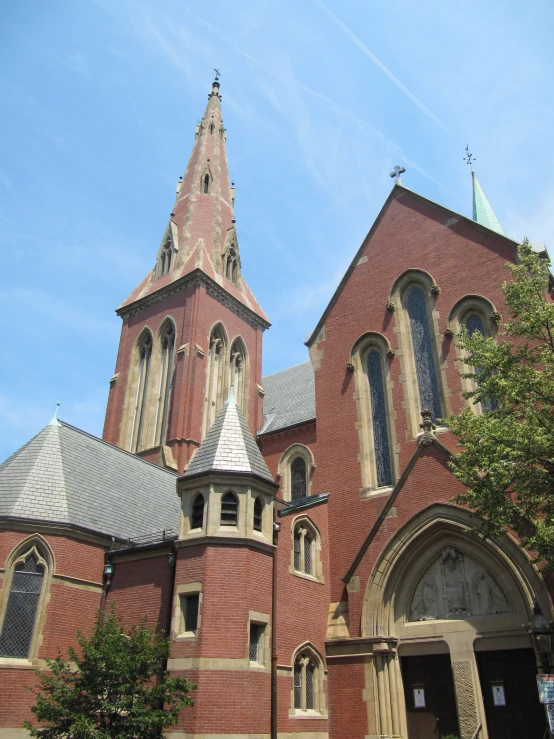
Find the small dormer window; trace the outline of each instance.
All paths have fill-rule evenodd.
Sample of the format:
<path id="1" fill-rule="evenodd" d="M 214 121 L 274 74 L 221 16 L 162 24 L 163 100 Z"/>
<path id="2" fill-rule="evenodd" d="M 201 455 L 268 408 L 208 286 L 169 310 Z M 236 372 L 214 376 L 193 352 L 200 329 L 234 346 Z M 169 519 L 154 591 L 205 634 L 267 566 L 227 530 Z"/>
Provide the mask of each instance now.
<path id="1" fill-rule="evenodd" d="M 225 276 L 235 284 L 237 284 L 238 276 L 238 262 L 237 253 L 235 249 L 231 247 L 228 252 L 226 260 L 225 271 Z"/>
<path id="2" fill-rule="evenodd" d="M 203 193 L 205 194 L 209 194 L 210 182 L 210 177 L 208 173 L 205 174 L 203 181 Z"/>
<path id="3" fill-rule="evenodd" d="M 168 240 L 164 246 L 162 253 L 160 257 L 160 275 L 166 274 L 170 271 L 171 267 L 173 253 L 172 248 L 171 242 Z"/>

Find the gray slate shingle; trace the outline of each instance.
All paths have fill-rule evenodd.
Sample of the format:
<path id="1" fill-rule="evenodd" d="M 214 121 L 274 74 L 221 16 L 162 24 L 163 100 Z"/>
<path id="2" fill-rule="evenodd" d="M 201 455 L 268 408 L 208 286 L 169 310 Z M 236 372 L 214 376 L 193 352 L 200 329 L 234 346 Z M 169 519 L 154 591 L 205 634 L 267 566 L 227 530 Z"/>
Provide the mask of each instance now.
<path id="1" fill-rule="evenodd" d="M 313 420 L 316 416 L 315 409 L 315 386 L 314 375 L 311 362 L 308 362 L 274 373 L 263 378 L 262 382 L 265 393 L 264 402 L 264 425 L 259 433 L 262 434 L 276 431 L 280 429 Z"/>
<path id="2" fill-rule="evenodd" d="M 48 425 L 0 466 L 0 517 L 27 518 L 79 526 L 100 533 L 124 539 L 164 530 L 178 530 L 180 503 L 176 493 L 176 474 L 153 464 L 60 421 L 59 425 Z"/>
<path id="3" fill-rule="evenodd" d="M 211 427 L 185 472 L 184 477 L 212 471 L 230 471 L 252 473 L 273 482 L 273 479 L 242 413 L 232 396 L 226 403 Z"/>

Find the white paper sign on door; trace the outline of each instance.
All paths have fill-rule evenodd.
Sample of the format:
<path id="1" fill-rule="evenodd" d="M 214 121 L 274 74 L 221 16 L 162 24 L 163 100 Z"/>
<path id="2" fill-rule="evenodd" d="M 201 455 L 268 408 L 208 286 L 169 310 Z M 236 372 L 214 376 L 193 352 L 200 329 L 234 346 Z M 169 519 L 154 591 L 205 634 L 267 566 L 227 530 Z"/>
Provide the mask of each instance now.
<path id="1" fill-rule="evenodd" d="M 493 684 L 492 687 L 493 698 L 493 702 L 494 706 L 506 706 L 506 700 L 504 686 L 503 684 Z"/>
<path id="2" fill-rule="evenodd" d="M 424 688 L 420 687 L 418 688 L 414 688 L 414 708 L 425 708 L 425 697 Z"/>

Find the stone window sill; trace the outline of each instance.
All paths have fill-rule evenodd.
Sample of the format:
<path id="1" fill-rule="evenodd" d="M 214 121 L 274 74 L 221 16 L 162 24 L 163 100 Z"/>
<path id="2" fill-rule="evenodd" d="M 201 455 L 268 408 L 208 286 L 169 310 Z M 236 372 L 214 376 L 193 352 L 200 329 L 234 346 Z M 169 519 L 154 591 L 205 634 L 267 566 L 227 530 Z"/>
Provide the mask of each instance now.
<path id="1" fill-rule="evenodd" d="M 0 657 L 0 668 L 8 668 L 31 669 L 36 669 L 37 665 L 28 659 L 21 659 L 9 657 Z"/>
<path id="2" fill-rule="evenodd" d="M 324 582 L 323 577 L 319 578 L 315 576 L 304 573 L 291 568 L 290 571 L 293 575 L 302 579 L 321 584 L 325 583 Z"/>
<path id="3" fill-rule="evenodd" d="M 307 720 L 305 719 L 326 720 L 327 718 L 327 713 L 322 713 L 313 709 L 309 709 L 305 711 L 298 709 L 293 710 L 289 711 L 289 718 L 300 719 Z"/>

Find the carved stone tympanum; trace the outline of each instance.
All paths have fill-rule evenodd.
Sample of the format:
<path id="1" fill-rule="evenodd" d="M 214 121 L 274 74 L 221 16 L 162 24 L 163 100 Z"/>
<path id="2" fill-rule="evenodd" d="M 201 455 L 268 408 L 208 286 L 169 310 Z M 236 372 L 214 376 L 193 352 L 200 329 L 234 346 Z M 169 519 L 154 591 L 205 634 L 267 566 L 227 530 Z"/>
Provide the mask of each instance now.
<path id="1" fill-rule="evenodd" d="M 500 586 L 488 570 L 471 558 L 452 546 L 446 546 L 423 575 L 415 591 L 407 617 L 410 621 L 461 618 L 484 615 L 501 614 L 510 610 L 508 601 Z"/>

